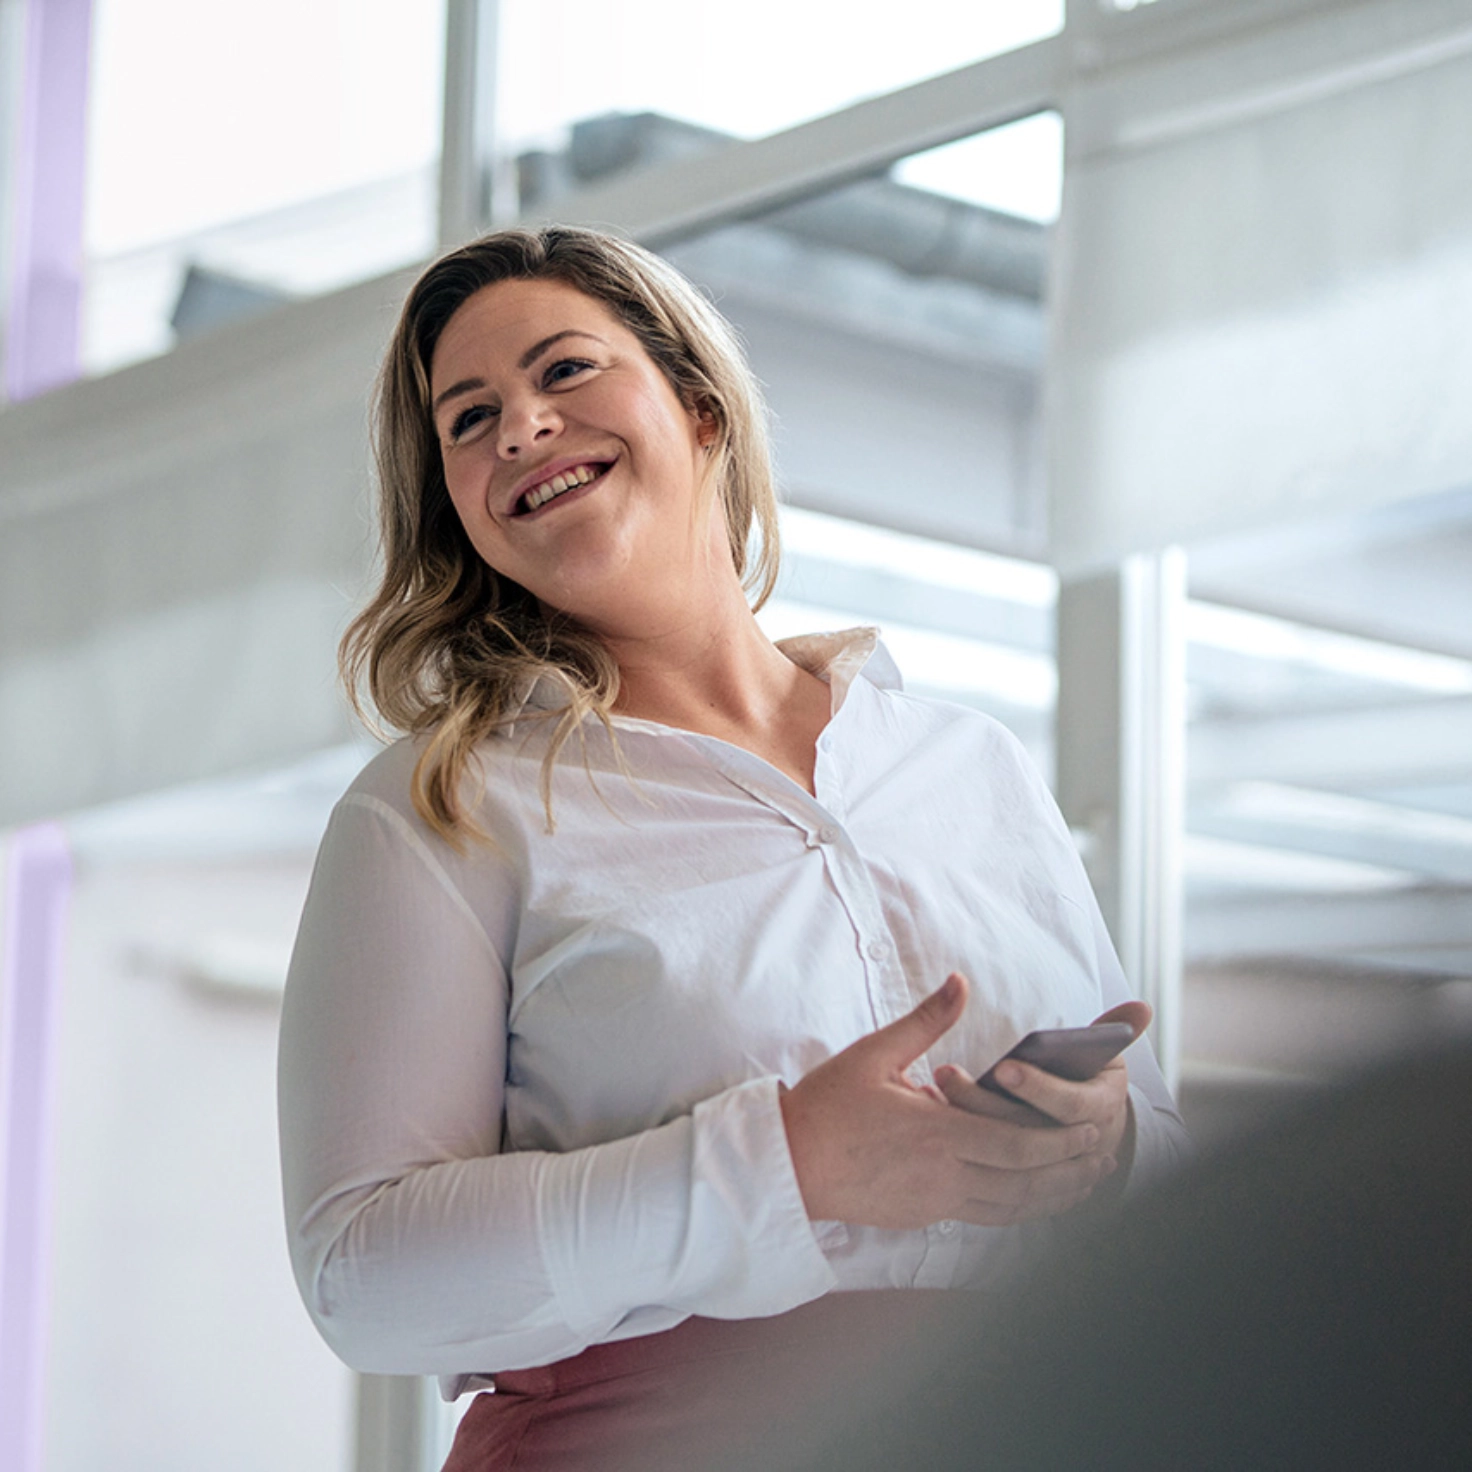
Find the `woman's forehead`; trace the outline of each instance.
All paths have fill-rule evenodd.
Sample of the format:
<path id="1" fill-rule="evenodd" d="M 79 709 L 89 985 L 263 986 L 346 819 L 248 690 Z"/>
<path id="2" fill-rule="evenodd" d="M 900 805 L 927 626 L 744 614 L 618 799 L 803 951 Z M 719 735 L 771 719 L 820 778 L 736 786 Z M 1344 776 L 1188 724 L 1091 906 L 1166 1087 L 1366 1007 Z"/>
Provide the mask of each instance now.
<path id="1" fill-rule="evenodd" d="M 470 355 L 506 360 L 508 365 L 515 365 L 547 338 L 558 333 L 583 330 L 605 338 L 616 335 L 622 342 L 628 331 L 603 302 L 558 279 L 512 279 L 482 287 L 463 301 L 448 321 L 435 346 L 430 366 L 431 383 L 445 372 L 447 365 Z"/>

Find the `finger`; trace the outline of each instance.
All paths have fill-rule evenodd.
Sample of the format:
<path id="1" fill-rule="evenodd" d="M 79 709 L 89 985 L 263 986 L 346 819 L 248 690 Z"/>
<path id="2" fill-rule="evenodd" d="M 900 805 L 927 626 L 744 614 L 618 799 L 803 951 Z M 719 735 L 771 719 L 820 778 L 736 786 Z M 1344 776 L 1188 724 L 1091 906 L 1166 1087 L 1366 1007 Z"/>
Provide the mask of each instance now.
<path id="1" fill-rule="evenodd" d="M 1092 1122 L 1045 1129 L 994 1119 L 975 1117 L 958 1110 L 938 1118 L 937 1125 L 948 1131 L 948 1147 L 956 1159 L 968 1164 L 1017 1171 L 1036 1170 L 1087 1155 L 1096 1150 L 1101 1140 L 1100 1129 Z"/>
<path id="2" fill-rule="evenodd" d="M 1105 1174 L 1102 1155 L 1092 1154 L 1033 1170 L 1009 1171 L 974 1165 L 968 1172 L 970 1198 L 1001 1205 L 1016 1206 L 1075 1197 L 1079 1192 L 1091 1189 Z"/>
<path id="3" fill-rule="evenodd" d="M 954 1066 L 947 1065 L 936 1071 L 935 1082 L 945 1101 L 969 1113 L 1007 1121 L 1025 1127 L 1050 1127 L 1057 1123 L 1031 1106 L 979 1085 L 975 1080 Z"/>
<path id="4" fill-rule="evenodd" d="M 877 1054 L 894 1072 L 902 1071 L 929 1049 L 959 1020 L 966 1004 L 968 987 L 965 979 L 959 972 L 952 972 L 940 987 L 917 1005 L 910 1013 L 872 1034 L 860 1045 Z"/>
<path id="5" fill-rule="evenodd" d="M 1064 1124 L 1076 1124 L 1108 1116 L 1116 1108 L 1123 1079 L 1127 1077 L 1126 1066 L 1119 1060 L 1113 1061 L 1092 1079 L 1080 1082 L 1067 1080 L 1029 1064 L 1008 1060 L 997 1068 L 997 1079 L 1010 1093 L 1050 1118 Z"/>
<path id="6" fill-rule="evenodd" d="M 1148 1003 L 1138 1000 L 1131 1000 L 1110 1009 L 1095 1019 L 1092 1025 L 1114 1022 L 1126 1022 L 1132 1027 L 1136 1038 L 1140 1037 L 1146 1030 L 1153 1019 L 1153 1011 Z"/>
<path id="7" fill-rule="evenodd" d="M 1070 1209 L 1086 1198 L 1116 1167 L 1112 1157 L 1092 1155 L 1036 1171 L 1012 1172 L 991 1170 L 985 1167 L 973 1167 L 965 1210 L 991 1212 L 994 1216 L 1022 1220 L 1055 1214 Z"/>
<path id="8" fill-rule="evenodd" d="M 1008 1204 L 984 1199 L 966 1203 L 955 1213 L 958 1219 L 977 1225 L 998 1226 L 1009 1225 L 1061 1215 L 1078 1207 L 1090 1198 L 1097 1186 L 1084 1185 L 1071 1193 L 1035 1197 L 1021 1202 Z"/>

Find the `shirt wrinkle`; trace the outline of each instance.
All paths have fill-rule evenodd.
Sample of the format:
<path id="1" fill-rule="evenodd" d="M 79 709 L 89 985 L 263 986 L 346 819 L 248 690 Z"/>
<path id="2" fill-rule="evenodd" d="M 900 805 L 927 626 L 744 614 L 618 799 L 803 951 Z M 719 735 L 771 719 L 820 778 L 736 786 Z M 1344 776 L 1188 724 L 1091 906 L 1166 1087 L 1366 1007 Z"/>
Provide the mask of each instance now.
<path id="1" fill-rule="evenodd" d="M 377 756 L 339 808 L 371 815 L 382 827 L 329 824 L 307 902 L 283 1006 L 280 1089 L 288 1232 L 298 1284 L 325 1337 L 351 1365 L 378 1373 L 440 1374 L 450 1394 L 498 1370 L 548 1364 L 595 1342 L 667 1329 L 691 1314 L 735 1318 L 777 1314 L 836 1288 L 998 1286 L 1049 1236 L 1043 1225 L 992 1229 L 941 1223 L 914 1232 L 808 1222 L 787 1144 L 778 1089 L 910 1008 L 955 969 L 968 974 L 973 993 L 962 1019 L 916 1065 L 922 1080 L 945 1062 L 980 1073 L 1030 1028 L 1081 1024 L 1130 995 L 1065 825 L 1014 737 L 980 712 L 906 694 L 872 628 L 783 641 L 784 652 L 831 683 L 835 715 L 820 739 L 814 796 L 741 747 L 665 727 L 627 733 L 641 795 L 624 782 L 606 735 L 590 735 L 587 756 L 602 782 L 594 793 L 575 759 L 554 770 L 555 834 L 534 800 L 543 744 L 489 740 L 477 750 L 486 778 L 476 818 L 500 841 L 459 854 L 415 821 L 409 790 L 415 747 L 404 741 Z M 1185 1134 L 1147 1046 L 1130 1058 L 1138 1137 L 1130 1188 L 1177 1156 Z M 332 1263 L 330 1303 L 315 1300 L 325 1263 Z M 444 899 L 474 926 L 446 923 Z"/>
<path id="2" fill-rule="evenodd" d="M 368 794 L 348 792 L 340 801 L 340 806 L 347 807 L 355 806 L 367 810 L 396 831 L 405 845 L 454 906 L 470 924 L 472 931 L 483 944 L 490 958 L 499 968 L 501 961 L 479 917 L 429 847 L 403 815 L 382 800 Z"/>

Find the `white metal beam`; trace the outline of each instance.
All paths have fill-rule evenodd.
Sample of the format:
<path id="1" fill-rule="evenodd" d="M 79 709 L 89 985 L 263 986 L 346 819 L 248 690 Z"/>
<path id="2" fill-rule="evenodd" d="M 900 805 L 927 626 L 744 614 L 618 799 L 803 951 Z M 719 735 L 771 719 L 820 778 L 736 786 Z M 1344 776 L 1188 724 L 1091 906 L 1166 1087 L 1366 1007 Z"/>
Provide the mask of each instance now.
<path id="1" fill-rule="evenodd" d="M 1062 39 L 1055 37 L 864 102 L 782 132 L 719 152 L 681 160 L 558 199 L 557 220 L 621 229 L 649 245 L 659 245 L 882 170 L 897 159 L 1059 105 L 1066 75 Z M 526 222 L 538 223 L 542 217 L 532 212 Z"/>
<path id="2" fill-rule="evenodd" d="M 1472 819 L 1353 796 L 1258 782 L 1245 782 L 1191 808 L 1189 832 L 1276 851 L 1307 855 L 1401 871 L 1429 883 L 1472 885 Z"/>
<path id="3" fill-rule="evenodd" d="M 1239 92 L 1251 92 L 1254 105 L 1292 106 L 1293 94 L 1281 92 L 1303 74 L 1342 77 L 1341 85 L 1357 85 L 1358 67 L 1392 50 L 1404 67 L 1430 64 L 1447 31 L 1472 18 L 1465 0 L 1429 0 L 1410 8 L 1380 0 L 1244 0 L 1231 6 L 1160 5 L 1087 23 L 1080 34 L 1064 33 L 861 103 L 773 135 L 578 191 L 555 202 L 558 220 L 620 229 L 655 247 L 880 171 L 898 159 L 1051 108 L 1065 109 L 1069 154 L 1147 141 L 1186 105 L 1230 107 Z M 530 210 L 523 223 L 536 224 L 549 217 Z"/>
<path id="4" fill-rule="evenodd" d="M 1132 36 L 1115 34 L 1112 45 L 1100 46 L 1094 68 L 1077 67 L 1067 106 L 1069 159 L 1146 147 L 1285 111 L 1369 84 L 1416 72 L 1467 52 L 1472 43 L 1472 7 L 1464 0 L 1420 0 L 1410 5 L 1383 0 L 1306 0 L 1302 5 L 1274 0 L 1270 3 L 1194 6 L 1163 4 L 1148 17 L 1153 26 Z M 1202 26 L 1202 11 L 1215 11 L 1224 25 Z"/>
<path id="5" fill-rule="evenodd" d="M 1204 792 L 1246 780 L 1272 781 L 1319 789 L 1349 791 L 1466 781 L 1472 774 L 1472 698 L 1461 697 L 1382 706 L 1370 709 L 1262 719 L 1198 723 L 1190 729 L 1188 779 L 1191 790 Z"/>
<path id="6" fill-rule="evenodd" d="M 1346 959 L 1393 954 L 1402 963 L 1424 953 L 1428 970 L 1435 970 L 1436 952 L 1472 948 L 1472 888 L 1421 888 L 1367 894 L 1298 896 L 1213 903 L 1191 907 L 1187 928 L 1187 955 L 1193 961 L 1280 955 L 1336 955 Z"/>

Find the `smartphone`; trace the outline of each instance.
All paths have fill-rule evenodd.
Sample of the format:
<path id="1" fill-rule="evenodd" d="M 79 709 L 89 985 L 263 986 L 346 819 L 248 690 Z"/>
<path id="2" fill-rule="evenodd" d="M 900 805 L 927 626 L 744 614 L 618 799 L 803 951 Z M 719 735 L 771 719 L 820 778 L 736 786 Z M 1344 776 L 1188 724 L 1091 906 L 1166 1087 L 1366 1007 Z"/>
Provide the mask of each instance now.
<path id="1" fill-rule="evenodd" d="M 995 1070 L 1003 1061 L 1016 1060 L 1032 1064 L 1062 1078 L 1080 1082 L 1091 1078 L 1135 1039 L 1134 1030 L 1127 1022 L 1109 1022 L 1085 1027 L 1039 1030 L 1028 1033 L 1001 1059 L 977 1079 L 979 1085 L 1031 1109 L 995 1081 Z M 1042 1118 L 1054 1123 L 1048 1116 L 1034 1110 Z"/>

